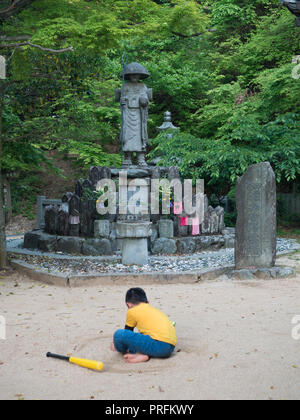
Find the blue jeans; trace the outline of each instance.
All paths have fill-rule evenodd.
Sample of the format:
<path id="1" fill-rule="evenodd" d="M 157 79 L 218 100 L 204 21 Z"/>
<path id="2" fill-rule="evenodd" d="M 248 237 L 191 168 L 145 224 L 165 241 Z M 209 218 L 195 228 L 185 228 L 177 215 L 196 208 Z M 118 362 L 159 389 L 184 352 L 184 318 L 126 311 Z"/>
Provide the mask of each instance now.
<path id="1" fill-rule="evenodd" d="M 144 354 L 153 357 L 162 358 L 166 358 L 170 357 L 175 347 L 168 343 L 152 339 L 149 335 L 144 335 L 140 333 L 136 333 L 130 330 L 122 329 L 118 329 L 114 334 L 114 345 L 116 350 L 124 354 L 128 352 L 133 354 L 138 353 Z"/>

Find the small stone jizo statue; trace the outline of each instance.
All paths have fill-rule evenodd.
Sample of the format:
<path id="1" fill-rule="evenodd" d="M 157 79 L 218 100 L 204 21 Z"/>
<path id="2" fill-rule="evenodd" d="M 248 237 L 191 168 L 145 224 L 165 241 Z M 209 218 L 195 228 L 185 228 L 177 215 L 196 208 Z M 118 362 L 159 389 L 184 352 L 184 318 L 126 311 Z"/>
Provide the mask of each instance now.
<path id="1" fill-rule="evenodd" d="M 124 67 L 124 85 L 122 89 L 116 89 L 116 101 L 120 101 L 123 115 L 121 137 L 122 147 L 124 154 L 124 160 L 123 165 L 128 166 L 132 165 L 132 154 L 136 151 L 138 166 L 147 166 L 145 158 L 146 147 L 148 143 L 148 133 L 147 128 L 149 103 L 152 99 L 152 89 L 147 88 L 141 81 L 149 77 L 149 73 L 143 66 L 138 63 L 130 63 Z"/>

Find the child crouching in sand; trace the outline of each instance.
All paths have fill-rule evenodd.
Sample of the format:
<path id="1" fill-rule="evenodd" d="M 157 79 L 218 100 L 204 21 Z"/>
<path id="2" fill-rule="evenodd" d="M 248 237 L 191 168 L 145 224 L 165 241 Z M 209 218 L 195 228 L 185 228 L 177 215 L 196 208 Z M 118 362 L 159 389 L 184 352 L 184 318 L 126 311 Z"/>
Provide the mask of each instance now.
<path id="1" fill-rule="evenodd" d="M 128 308 L 125 329 L 120 329 L 115 332 L 111 346 L 111 350 L 123 353 L 125 361 L 129 363 L 136 363 L 149 361 L 150 357 L 162 358 L 166 358 L 170 357 L 177 343 L 176 331 L 173 325 L 167 316 L 160 310 L 150 306 L 146 294 L 142 288 L 130 288 L 127 293 L 125 300 Z M 133 331 L 136 326 L 139 331 L 139 333 Z"/>

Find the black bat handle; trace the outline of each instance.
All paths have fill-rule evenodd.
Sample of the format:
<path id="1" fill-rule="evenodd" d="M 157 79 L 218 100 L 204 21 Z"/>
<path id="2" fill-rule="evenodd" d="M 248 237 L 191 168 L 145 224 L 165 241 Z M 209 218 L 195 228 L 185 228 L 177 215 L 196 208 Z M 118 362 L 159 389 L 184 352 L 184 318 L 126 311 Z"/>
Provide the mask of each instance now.
<path id="1" fill-rule="evenodd" d="M 46 356 L 49 357 L 51 357 L 63 360 L 69 361 L 69 357 L 67 356 L 60 355 L 51 353 L 52 352 L 47 352 Z"/>

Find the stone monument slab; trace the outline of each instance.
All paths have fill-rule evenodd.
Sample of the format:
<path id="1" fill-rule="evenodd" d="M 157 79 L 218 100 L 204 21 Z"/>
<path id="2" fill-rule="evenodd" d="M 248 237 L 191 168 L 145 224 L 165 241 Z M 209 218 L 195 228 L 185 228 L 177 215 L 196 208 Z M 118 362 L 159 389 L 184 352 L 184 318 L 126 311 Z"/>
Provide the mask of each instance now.
<path id="1" fill-rule="evenodd" d="M 236 269 L 257 268 L 265 268 L 274 266 L 276 257 L 276 186 L 275 175 L 269 162 L 263 162 L 258 164 L 252 165 L 248 168 L 243 176 L 238 179 L 236 189 L 236 202 L 238 215 L 237 219 L 236 230 L 235 263 Z"/>

